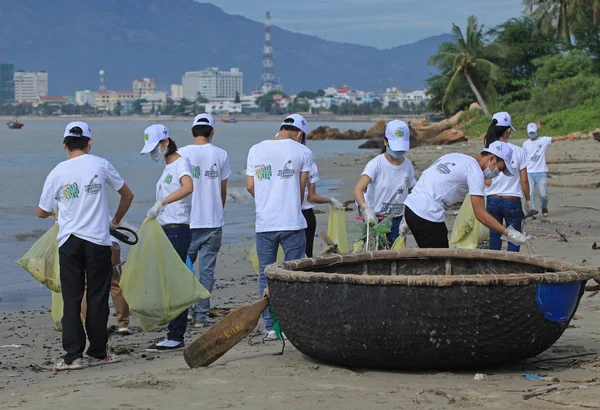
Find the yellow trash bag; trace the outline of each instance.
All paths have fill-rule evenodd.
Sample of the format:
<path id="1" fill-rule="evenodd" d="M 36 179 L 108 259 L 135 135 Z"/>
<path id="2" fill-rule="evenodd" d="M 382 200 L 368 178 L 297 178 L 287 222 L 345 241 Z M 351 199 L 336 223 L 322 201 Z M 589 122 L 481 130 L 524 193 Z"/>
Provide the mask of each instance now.
<path id="1" fill-rule="evenodd" d="M 150 331 L 157 326 L 168 323 L 192 305 L 201 300 L 207 298 L 211 295 L 201 284 L 182 260 L 174 248 L 160 225 L 155 219 L 145 220 L 138 232 L 139 242 L 131 248 L 123 270 L 120 285 L 125 299 L 129 305 L 131 314 L 144 331 Z"/>
<path id="2" fill-rule="evenodd" d="M 406 248 L 405 243 L 405 237 L 403 236 L 399 236 L 395 241 L 390 249 L 395 250 L 404 249 Z"/>
<path id="3" fill-rule="evenodd" d="M 470 195 L 467 195 L 461 207 L 457 216 L 450 236 L 449 243 L 451 247 L 462 249 L 476 249 L 480 240 L 486 240 L 489 235 L 489 229 L 482 225 L 476 218 L 472 206 Z"/>
<path id="4" fill-rule="evenodd" d="M 328 229 L 327 233 L 334 243 L 338 244 L 338 249 L 343 253 L 349 252 L 348 239 L 347 229 L 346 227 L 345 210 L 337 210 L 331 209 L 329 214 Z"/>
<path id="5" fill-rule="evenodd" d="M 31 247 L 16 263 L 27 271 L 37 280 L 54 292 L 61 292 L 59 269 L 55 269 L 55 265 L 58 265 L 58 245 L 57 236 L 59 228 L 57 224 L 53 224 L 53 226 L 39 239 Z"/>
<path id="6" fill-rule="evenodd" d="M 63 314 L 63 307 L 64 307 L 62 295 L 61 293 L 52 292 L 51 315 L 53 320 L 54 326 L 53 324 L 53 329 L 57 331 L 62 332 L 62 327 L 61 322 Z"/>
<path id="7" fill-rule="evenodd" d="M 257 275 L 259 275 L 259 264 L 257 252 L 256 248 L 256 244 L 257 243 L 253 242 L 250 247 L 249 252 L 248 259 L 252 264 L 254 270 Z M 281 262 L 285 260 L 283 249 L 279 245 L 277 257 L 277 262 Z"/>

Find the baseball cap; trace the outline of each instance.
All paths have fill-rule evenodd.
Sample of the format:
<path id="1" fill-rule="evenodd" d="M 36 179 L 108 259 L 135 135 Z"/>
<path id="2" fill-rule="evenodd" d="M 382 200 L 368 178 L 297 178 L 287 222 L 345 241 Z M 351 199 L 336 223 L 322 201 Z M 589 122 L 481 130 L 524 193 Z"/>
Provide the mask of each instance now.
<path id="1" fill-rule="evenodd" d="M 507 143 L 500 141 L 496 141 L 482 151 L 490 153 L 503 160 L 506 166 L 503 172 L 505 176 L 511 176 L 515 175 L 515 173 L 511 163 L 513 152 L 512 148 Z"/>
<path id="2" fill-rule="evenodd" d="M 159 142 L 167 138 L 170 138 L 169 130 L 163 125 L 159 124 L 155 124 L 146 128 L 144 132 L 144 146 L 140 154 L 146 154 L 151 152 L 157 146 Z"/>
<path id="3" fill-rule="evenodd" d="M 298 114 L 292 114 L 285 118 L 283 124 L 282 122 L 282 126 L 286 125 L 290 125 L 295 127 L 299 129 L 305 133 L 306 134 L 308 134 L 308 124 L 305 118 L 302 116 Z"/>
<path id="4" fill-rule="evenodd" d="M 503 126 L 510 127 L 513 131 L 517 130 L 512 126 L 512 122 L 510 114 L 506 112 L 499 112 L 495 114 L 494 114 L 492 119 L 496 119 L 497 121 L 497 125 L 499 126 Z"/>
<path id="5" fill-rule="evenodd" d="M 404 121 L 398 120 L 394 120 L 387 123 L 386 127 L 385 136 L 388 141 L 391 150 L 396 151 L 408 151 L 410 147 L 410 130 L 408 126 Z"/>
<path id="6" fill-rule="evenodd" d="M 210 114 L 204 113 L 197 115 L 194 119 L 192 127 L 194 126 L 201 125 L 206 125 L 210 126 L 214 129 L 214 122 L 213 118 Z"/>
<path id="7" fill-rule="evenodd" d="M 536 124 L 534 123 L 529 123 L 527 126 L 527 132 L 528 134 L 532 133 L 536 133 L 538 132 L 538 128 Z"/>
<path id="8" fill-rule="evenodd" d="M 87 123 L 79 121 L 75 121 L 77 122 L 71 122 L 66 126 L 65 131 L 63 137 L 63 139 L 67 137 L 85 137 L 92 138 L 91 130 L 90 129 Z M 83 132 L 82 134 L 76 133 L 71 132 L 71 130 L 76 127 L 77 127 L 81 128 Z"/>

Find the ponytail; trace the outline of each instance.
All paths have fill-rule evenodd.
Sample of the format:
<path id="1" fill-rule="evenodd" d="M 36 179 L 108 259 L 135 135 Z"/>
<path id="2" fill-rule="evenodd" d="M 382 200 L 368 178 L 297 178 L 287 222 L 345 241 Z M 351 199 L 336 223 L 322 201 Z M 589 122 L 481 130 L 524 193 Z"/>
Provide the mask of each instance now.
<path id="1" fill-rule="evenodd" d="M 497 141 L 505 134 L 506 130 L 511 127 L 505 126 L 497 126 L 498 122 L 496 119 L 492 119 L 492 121 L 489 127 L 485 136 L 484 142 L 485 148 L 489 148 L 490 144 Z"/>
<path id="2" fill-rule="evenodd" d="M 165 157 L 167 157 L 177 152 L 177 146 L 175 142 L 175 141 L 170 138 L 166 138 L 168 139 L 168 143 L 167 150 L 165 154 Z"/>
<path id="3" fill-rule="evenodd" d="M 384 145 L 382 149 L 381 154 L 384 154 L 386 151 L 387 147 L 384 143 Z M 388 138 L 384 137 L 385 140 L 388 140 L 386 139 Z"/>

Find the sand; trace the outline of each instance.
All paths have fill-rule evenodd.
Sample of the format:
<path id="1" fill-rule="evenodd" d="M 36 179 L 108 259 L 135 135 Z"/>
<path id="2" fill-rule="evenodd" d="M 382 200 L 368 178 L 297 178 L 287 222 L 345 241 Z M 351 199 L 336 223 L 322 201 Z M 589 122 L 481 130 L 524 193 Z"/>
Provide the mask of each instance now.
<path id="1" fill-rule="evenodd" d="M 600 408 L 600 319 L 600 296 L 585 295 L 574 320 L 561 339 L 538 360 L 497 368 L 450 372 L 426 371 L 390 372 L 334 367 L 308 359 L 288 343 L 282 356 L 280 342 L 262 343 L 260 335 L 246 339 L 207 369 L 188 370 L 180 352 L 153 354 L 143 352 L 150 343 L 166 334 L 164 328 L 144 334 L 132 323 L 135 334 L 128 336 L 110 335 L 111 346 L 126 345 L 133 350 L 121 363 L 76 371 L 56 373 L 36 371 L 35 365 L 57 360 L 61 356 L 60 334 L 53 330 L 49 311 L 32 311 L 0 314 L 0 408 L 74 408 L 145 409 L 200 407 L 206 408 L 291 409 L 326 408 L 356 409 L 429 408 L 534 408 L 538 409 L 579 408 Z M 527 231 L 537 236 L 534 245 L 536 253 L 587 266 L 600 266 L 600 250 L 592 250 L 593 241 L 600 242 L 600 211 L 561 206 L 600 206 L 600 144 L 594 141 L 558 142 L 549 149 L 550 183 L 550 216 L 528 223 Z M 213 307 L 230 308 L 254 301 L 256 294 L 256 275 L 246 257 L 250 241 L 222 248 L 216 271 L 217 287 L 213 293 Z M 330 158 L 319 163 L 321 177 L 340 181 L 338 187 L 329 194 L 343 201 L 351 199 L 353 186 L 366 162 L 377 153 L 366 151 L 360 154 Z M 443 148 L 425 147 L 412 150 L 409 156 L 419 172 L 445 152 L 477 153 L 482 143 L 478 141 Z M 529 400 L 523 399 L 523 393 L 549 385 L 560 385 L 561 389 Z M 527 372 L 558 378 L 555 382 L 526 379 L 521 376 L 525 368 Z M 326 228 L 327 214 L 318 214 L 318 230 Z M 355 223 L 356 210 L 347 213 L 348 227 Z M 186 335 L 186 342 L 191 342 L 200 332 L 193 330 Z M 476 372 L 486 374 L 487 380 L 473 380 Z M 557 229 L 568 238 L 568 243 L 558 240 Z M 323 248 L 322 240 L 316 239 L 315 254 Z M 451 228 L 454 212 L 449 210 L 447 223 Z M 574 355 L 585 355 L 562 360 L 555 359 Z M 116 325 L 116 317 L 111 317 L 109 325 Z M 408 238 L 409 246 L 415 246 L 414 239 Z"/>

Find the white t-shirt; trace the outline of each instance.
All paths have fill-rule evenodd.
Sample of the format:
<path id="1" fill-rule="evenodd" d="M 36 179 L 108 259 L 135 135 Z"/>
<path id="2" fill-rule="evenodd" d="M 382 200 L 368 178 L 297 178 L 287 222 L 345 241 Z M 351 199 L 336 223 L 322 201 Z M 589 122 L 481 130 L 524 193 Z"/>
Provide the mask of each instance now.
<path id="1" fill-rule="evenodd" d="M 267 140 L 253 146 L 250 150 L 248 155 L 246 175 L 254 177 L 254 187 L 256 214 L 256 232 L 293 231 L 304 229 L 308 226 L 302 214 L 300 195 L 300 172 L 310 172 L 314 163 L 312 151 L 303 145 L 290 139 L 282 140 Z"/>
<path id="2" fill-rule="evenodd" d="M 486 196 L 496 195 L 505 196 L 510 196 L 523 198 L 522 188 L 520 182 L 520 173 L 517 172 L 516 174 L 510 177 L 507 176 L 502 173 L 497 177 L 492 180 L 492 184 L 486 188 Z M 513 169 L 520 171 L 526 168 L 528 160 L 526 153 L 522 148 L 511 143 L 507 144 L 512 148 L 513 151 L 511 163 Z"/>
<path id="3" fill-rule="evenodd" d="M 473 196 L 485 196 L 484 175 L 476 159 L 460 153 L 451 153 L 441 157 L 425 170 L 410 194 L 405 201 L 405 205 L 422 218 L 432 222 L 445 222 L 444 212 L 446 208 L 464 199 L 467 193 Z"/>
<path id="4" fill-rule="evenodd" d="M 162 174 L 156 185 L 156 199 L 161 200 L 170 195 L 182 187 L 180 179 L 185 175 L 192 176 L 191 166 L 189 161 L 186 157 L 181 157 L 172 163 L 166 165 Z M 178 201 L 172 202 L 165 207 L 162 213 L 158 215 L 157 220 L 161 226 L 169 224 L 190 224 L 190 215 L 192 204 L 192 194 Z"/>
<path id="5" fill-rule="evenodd" d="M 222 227 L 224 224 L 223 204 L 221 194 L 221 182 L 228 179 L 231 174 L 230 164 L 227 152 L 209 143 L 204 145 L 189 145 L 178 150 L 179 154 L 189 159 L 192 168 L 192 177 L 194 185 L 194 191 L 192 195 L 192 206 L 190 227 L 193 229 Z"/>
<path id="6" fill-rule="evenodd" d="M 381 154 L 368 162 L 362 174 L 368 176 L 372 181 L 369 185 L 366 192 L 365 198 L 367 206 L 373 210 L 376 214 L 386 216 L 391 214 L 397 217 L 402 216 L 404 212 L 404 202 L 408 194 L 409 189 L 413 188 L 417 183 L 415 177 L 413 163 L 406 157 L 401 165 L 393 165 L 386 159 L 385 154 Z"/>
<path id="7" fill-rule="evenodd" d="M 319 177 L 318 168 L 317 166 L 314 162 L 311 171 L 309 171 L 309 176 L 307 185 L 305 189 L 304 198 L 302 205 L 302 210 L 306 210 L 314 208 L 314 204 L 313 204 L 308 201 L 309 187 L 310 184 L 314 184 L 319 181 Z"/>
<path id="8" fill-rule="evenodd" d="M 70 235 L 74 235 L 81 239 L 103 246 L 111 246 L 111 242 L 109 230 L 110 221 L 106 191 L 106 184 L 117 191 L 121 189 L 124 182 L 111 163 L 104 159 L 93 155 L 87 154 L 59 163 L 50 173 L 46 179 L 38 207 L 47 212 L 52 212 L 53 205 L 58 202 L 58 219 L 59 231 L 57 238 L 60 247 L 66 242 Z"/>
<path id="9" fill-rule="evenodd" d="M 547 172 L 548 170 L 546 162 L 546 152 L 548 148 L 552 143 L 552 137 L 539 137 L 535 140 L 528 140 L 524 142 L 522 147 L 528 158 L 527 169 L 527 173 Z"/>

